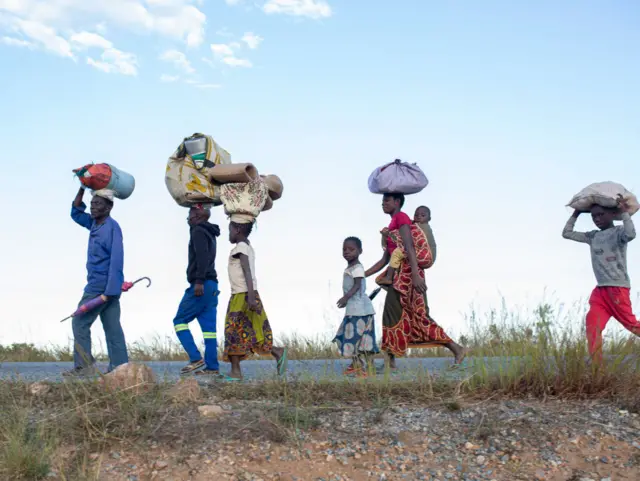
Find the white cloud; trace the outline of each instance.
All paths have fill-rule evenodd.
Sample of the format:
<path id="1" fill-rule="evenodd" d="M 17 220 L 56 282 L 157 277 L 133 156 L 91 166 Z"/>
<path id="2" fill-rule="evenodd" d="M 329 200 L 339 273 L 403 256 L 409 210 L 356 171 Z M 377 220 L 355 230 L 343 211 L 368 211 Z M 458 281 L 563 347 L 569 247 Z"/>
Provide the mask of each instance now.
<path id="1" fill-rule="evenodd" d="M 110 64 L 106 62 L 98 61 L 95 60 L 91 58 L 87 58 L 87 64 L 93 67 L 106 73 L 112 73 L 113 71 L 113 65 Z"/>
<path id="2" fill-rule="evenodd" d="M 225 0 L 226 4 L 232 6 L 234 6 L 240 4 L 242 0 Z"/>
<path id="3" fill-rule="evenodd" d="M 4 36 L 0 40 L 3 43 L 10 46 L 29 48 L 31 49 L 35 48 L 35 45 L 30 42 L 20 39 L 17 38 Z"/>
<path id="4" fill-rule="evenodd" d="M 75 60 L 70 43 L 62 37 L 58 36 L 55 30 L 48 26 L 38 22 L 28 20 L 24 20 L 16 17 L 11 17 L 9 20 L 10 29 L 23 35 L 39 46 L 57 55 Z M 18 0 L 9 0 L 13 2 Z M 6 2 L 7 0 L 0 0 Z"/>
<path id="5" fill-rule="evenodd" d="M 71 43 L 79 48 L 84 49 L 92 48 L 109 49 L 113 47 L 112 41 L 111 42 L 100 35 L 93 33 L 84 31 L 82 32 L 73 34 L 69 39 Z"/>
<path id="6" fill-rule="evenodd" d="M 195 70 L 187 59 L 185 54 L 179 51 L 173 49 L 165 52 L 160 56 L 160 60 L 172 63 L 178 68 L 189 74 L 195 73 Z"/>
<path id="7" fill-rule="evenodd" d="M 74 22 L 97 17 L 102 22 L 106 21 L 137 32 L 141 30 L 155 32 L 165 36 L 184 40 L 188 46 L 198 46 L 203 42 L 206 17 L 204 13 L 194 6 L 192 0 L 0 0 L 0 9 L 32 21 L 56 27 L 68 26 Z"/>
<path id="8" fill-rule="evenodd" d="M 247 32 L 242 36 L 242 41 L 245 42 L 250 49 L 256 49 L 264 39 L 261 37 L 252 33 L 253 32 Z"/>
<path id="9" fill-rule="evenodd" d="M 230 57 L 224 57 L 222 61 L 226 64 L 232 67 L 240 67 L 251 68 L 252 64 L 249 60 L 243 59 L 238 58 L 233 56 L 228 56 Z"/>
<path id="10" fill-rule="evenodd" d="M 226 44 L 211 44 L 211 49 L 213 53 L 216 57 L 229 56 L 233 56 L 234 52 L 231 46 Z"/>
<path id="11" fill-rule="evenodd" d="M 330 17 L 333 13 L 329 4 L 323 0 L 268 0 L 263 6 L 263 11 L 268 14 L 282 14 L 286 15 L 307 17 L 315 19 L 326 18 Z"/>
<path id="12" fill-rule="evenodd" d="M 175 82 L 181 78 L 178 76 L 173 76 L 166 74 L 162 74 L 160 78 L 161 81 L 166 83 L 170 83 Z"/>
<path id="13" fill-rule="evenodd" d="M 241 48 L 240 44 L 236 42 L 233 42 L 229 44 L 211 44 L 211 49 L 216 59 L 217 59 L 223 63 L 232 67 L 244 67 L 248 68 L 252 67 L 252 63 L 248 60 L 239 58 L 235 56 L 235 51 Z"/>
<path id="14" fill-rule="evenodd" d="M 87 63 L 95 68 L 107 73 L 117 73 L 129 76 L 136 76 L 138 72 L 138 65 L 136 56 L 132 53 L 124 52 L 114 48 L 104 50 L 101 56 L 101 60 L 96 60 L 92 58 L 87 58 Z"/>

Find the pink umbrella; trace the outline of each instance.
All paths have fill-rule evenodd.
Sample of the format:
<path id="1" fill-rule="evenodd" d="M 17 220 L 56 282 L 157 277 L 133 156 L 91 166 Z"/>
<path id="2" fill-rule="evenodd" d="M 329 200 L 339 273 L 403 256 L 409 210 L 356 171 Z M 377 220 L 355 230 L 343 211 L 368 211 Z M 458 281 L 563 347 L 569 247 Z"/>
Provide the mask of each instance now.
<path id="1" fill-rule="evenodd" d="M 67 320 L 90 311 L 105 303 L 108 300 L 102 296 L 99 296 L 83 304 L 73 313 L 59 322 L 63 322 Z M 145 280 L 148 282 L 147 289 L 151 284 L 151 280 L 147 277 L 143 277 L 133 282 L 124 282 L 122 286 L 122 292 L 126 292 L 130 290 L 134 285 L 143 280 Z"/>

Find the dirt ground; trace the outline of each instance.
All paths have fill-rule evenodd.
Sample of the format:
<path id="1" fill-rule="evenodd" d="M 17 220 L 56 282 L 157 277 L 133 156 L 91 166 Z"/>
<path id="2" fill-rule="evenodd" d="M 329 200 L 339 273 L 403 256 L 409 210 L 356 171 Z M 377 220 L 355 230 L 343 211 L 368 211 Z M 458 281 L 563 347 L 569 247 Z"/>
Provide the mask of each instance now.
<path id="1" fill-rule="evenodd" d="M 90 479 L 138 481 L 157 480 L 227 480 L 348 481 L 417 480 L 442 481 L 453 480 L 616 481 L 640 479 L 640 417 L 604 402 L 487 401 L 475 403 L 445 403 L 431 406 L 368 404 L 354 403 L 301 409 L 264 401 L 221 401 L 213 397 L 186 407 L 179 417 L 159 423 L 149 439 L 133 445 L 123 441 L 120 446 L 90 453 L 83 463 L 83 477 Z M 59 457 L 68 459 L 76 455 L 73 447 L 60 447 Z M 61 478 L 53 470 L 49 479 Z"/>

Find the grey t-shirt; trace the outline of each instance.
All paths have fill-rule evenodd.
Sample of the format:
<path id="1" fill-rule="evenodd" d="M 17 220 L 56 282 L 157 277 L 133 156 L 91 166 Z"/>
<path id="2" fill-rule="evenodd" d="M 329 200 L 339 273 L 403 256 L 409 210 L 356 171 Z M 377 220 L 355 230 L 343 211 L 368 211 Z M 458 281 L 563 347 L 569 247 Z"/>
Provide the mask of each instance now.
<path id="1" fill-rule="evenodd" d="M 627 269 L 627 244 L 636 237 L 634 225 L 629 215 L 625 213 L 622 217 L 623 225 L 615 226 L 608 229 L 585 232 L 574 232 L 576 219 L 572 216 L 566 224 L 562 234 L 564 238 L 590 245 L 592 266 L 599 287 L 608 286 L 630 288 L 630 280 Z"/>

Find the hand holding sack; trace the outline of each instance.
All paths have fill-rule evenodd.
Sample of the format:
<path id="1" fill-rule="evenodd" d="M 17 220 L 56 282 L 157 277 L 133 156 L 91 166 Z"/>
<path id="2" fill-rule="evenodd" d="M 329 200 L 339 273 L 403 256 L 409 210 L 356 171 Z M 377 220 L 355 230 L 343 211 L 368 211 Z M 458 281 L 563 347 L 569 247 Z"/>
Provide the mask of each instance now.
<path id="1" fill-rule="evenodd" d="M 135 178 L 130 174 L 118 169 L 114 165 L 104 163 L 98 164 L 88 164 L 80 168 L 73 170 L 74 174 L 78 177 L 81 183 L 86 187 L 94 191 L 109 191 L 113 192 L 114 197 L 123 200 L 128 198 L 133 192 L 135 188 Z"/>
<path id="2" fill-rule="evenodd" d="M 637 197 L 620 184 L 608 181 L 591 184 L 583 189 L 572 198 L 567 205 L 575 210 L 582 212 L 590 212 L 592 207 L 598 205 L 608 208 L 614 208 L 619 207 L 621 198 L 626 206 L 626 212 L 633 216 L 640 208 Z"/>
<path id="3" fill-rule="evenodd" d="M 370 192 L 377 194 L 391 194 L 391 193 L 408 195 L 421 192 L 428 184 L 428 180 L 426 176 L 416 164 L 412 164 L 396 159 L 395 161 L 375 169 L 368 179 L 368 184 Z"/>

